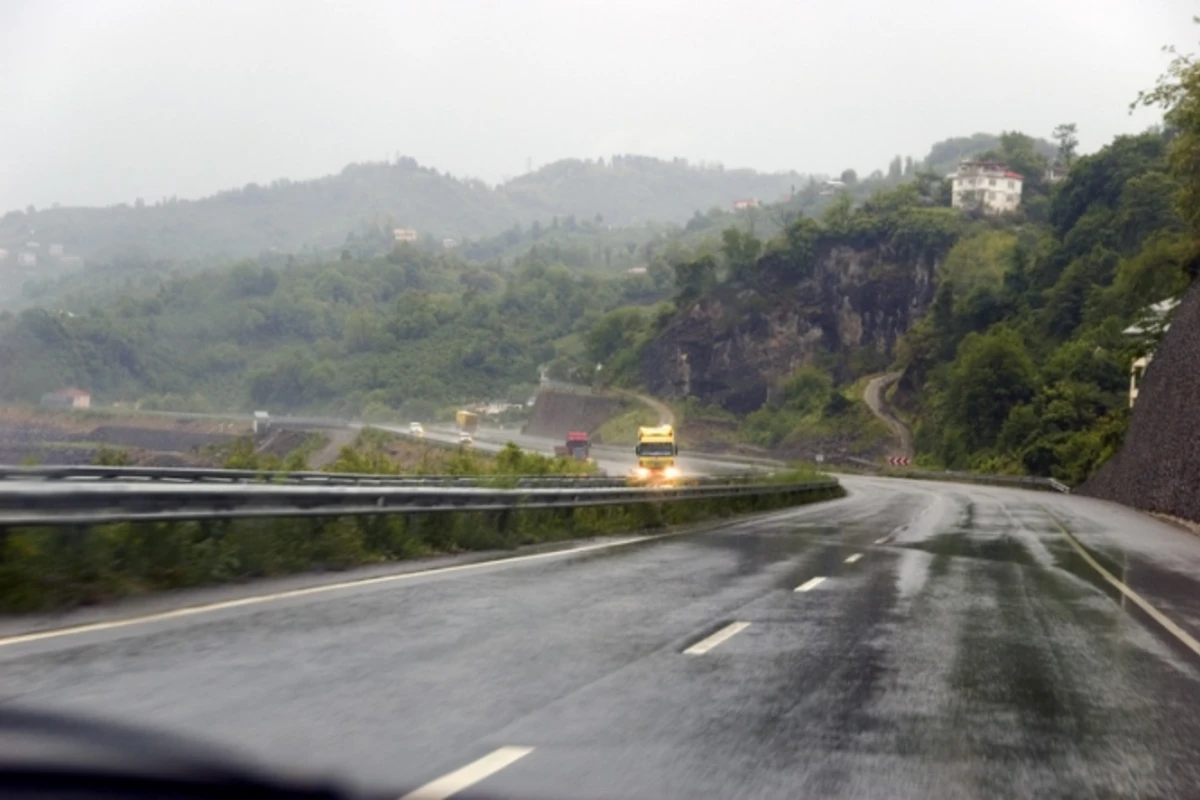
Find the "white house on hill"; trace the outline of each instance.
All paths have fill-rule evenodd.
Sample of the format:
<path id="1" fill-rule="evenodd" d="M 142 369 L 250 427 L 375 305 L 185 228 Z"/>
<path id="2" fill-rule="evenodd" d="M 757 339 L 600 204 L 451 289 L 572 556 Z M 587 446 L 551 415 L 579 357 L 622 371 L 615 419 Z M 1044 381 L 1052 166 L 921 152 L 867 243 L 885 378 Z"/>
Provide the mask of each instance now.
<path id="1" fill-rule="evenodd" d="M 962 161 L 958 171 L 948 176 L 952 183 L 952 206 L 961 209 L 982 208 L 986 213 L 997 214 L 1015 210 L 1020 205 L 1024 176 L 1011 170 L 1003 163 L 991 161 Z"/>

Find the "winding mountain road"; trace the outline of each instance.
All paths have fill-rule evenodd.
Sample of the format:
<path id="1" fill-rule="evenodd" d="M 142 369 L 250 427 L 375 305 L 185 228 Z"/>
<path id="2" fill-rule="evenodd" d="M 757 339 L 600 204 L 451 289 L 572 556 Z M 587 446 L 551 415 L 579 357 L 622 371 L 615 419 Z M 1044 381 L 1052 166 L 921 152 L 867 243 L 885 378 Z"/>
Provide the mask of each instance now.
<path id="1" fill-rule="evenodd" d="M 885 396 L 886 390 L 903 376 L 903 372 L 892 372 L 874 378 L 868 382 L 864 391 L 864 400 L 873 414 L 887 425 L 892 431 L 897 439 L 898 449 L 895 455 L 911 459 L 915 456 L 912 433 L 907 425 L 896 416 Z"/>

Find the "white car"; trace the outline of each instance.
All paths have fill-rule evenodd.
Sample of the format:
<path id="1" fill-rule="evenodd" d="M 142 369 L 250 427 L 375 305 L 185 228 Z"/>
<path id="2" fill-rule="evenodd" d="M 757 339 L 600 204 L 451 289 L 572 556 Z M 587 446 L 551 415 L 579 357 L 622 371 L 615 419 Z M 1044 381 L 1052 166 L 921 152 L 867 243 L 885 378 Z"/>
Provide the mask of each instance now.
<path id="1" fill-rule="evenodd" d="M 469 446 L 473 446 L 473 437 L 469 432 L 463 431 L 459 433 L 459 439 L 458 437 L 459 444 Z"/>
<path id="2" fill-rule="evenodd" d="M 423 438 L 425 431 L 421 423 L 417 422 L 410 422 L 409 429 L 410 435 Z"/>

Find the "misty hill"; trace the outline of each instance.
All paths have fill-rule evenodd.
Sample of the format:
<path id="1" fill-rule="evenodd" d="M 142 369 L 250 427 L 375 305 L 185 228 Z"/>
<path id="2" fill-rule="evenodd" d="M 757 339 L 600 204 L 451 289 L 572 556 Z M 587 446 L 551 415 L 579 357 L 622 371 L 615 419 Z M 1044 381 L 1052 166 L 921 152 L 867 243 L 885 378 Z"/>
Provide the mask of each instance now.
<path id="1" fill-rule="evenodd" d="M 133 251 L 145 257 L 190 258 L 221 255 L 251 255 L 273 250 L 286 252 L 341 246 L 349 232 L 366 222 L 409 228 L 434 239 L 487 236 L 536 221 L 573 217 L 619 226 L 644 221 L 684 221 L 698 209 L 728 208 L 739 198 L 775 201 L 805 179 L 796 173 L 765 174 L 746 169 L 725 169 L 718 165 L 692 165 L 681 159 L 668 161 L 640 156 L 615 156 L 610 159 L 559 161 L 496 187 L 419 165 L 412 159 L 349 165 L 337 175 L 306 181 L 278 180 L 268 185 L 251 184 L 198 200 L 166 199 L 100 208 L 64 207 L 6 214 L 0 221 L 0 247 L 14 252 L 30 241 L 63 245 L 66 252 L 94 261 Z"/>
<path id="2" fill-rule="evenodd" d="M 923 161 L 927 167 L 941 174 L 953 171 L 962 160 L 988 153 L 996 153 L 1003 150 L 1001 136 L 989 133 L 976 133 L 970 136 L 954 137 L 935 143 Z M 1040 137 L 1033 140 L 1034 152 L 1053 163 L 1057 155 L 1057 145 Z"/>

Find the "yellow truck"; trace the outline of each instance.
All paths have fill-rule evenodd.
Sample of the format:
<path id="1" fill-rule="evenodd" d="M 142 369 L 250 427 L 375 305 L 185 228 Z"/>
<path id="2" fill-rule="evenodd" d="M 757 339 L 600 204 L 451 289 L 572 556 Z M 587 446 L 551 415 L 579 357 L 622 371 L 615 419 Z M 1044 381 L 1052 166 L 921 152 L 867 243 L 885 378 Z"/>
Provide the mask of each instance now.
<path id="1" fill-rule="evenodd" d="M 680 472 L 676 464 L 677 448 L 674 428 L 670 424 L 661 426 L 639 427 L 636 451 L 638 462 L 633 474 L 634 480 L 653 484 L 673 482 L 679 478 Z"/>
<path id="2" fill-rule="evenodd" d="M 456 414 L 456 421 L 460 433 L 474 434 L 478 430 L 479 417 L 476 413 L 464 410 L 459 410 Z"/>

